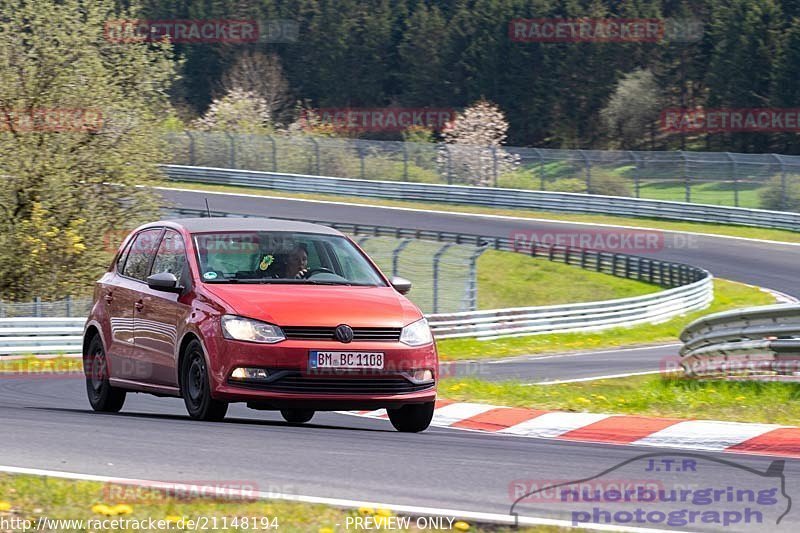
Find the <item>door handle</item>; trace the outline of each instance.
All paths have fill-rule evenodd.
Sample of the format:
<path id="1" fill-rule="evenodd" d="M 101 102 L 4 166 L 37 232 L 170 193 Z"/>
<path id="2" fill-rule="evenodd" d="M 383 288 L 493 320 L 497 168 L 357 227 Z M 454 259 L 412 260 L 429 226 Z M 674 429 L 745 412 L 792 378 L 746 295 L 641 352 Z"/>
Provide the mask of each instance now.
<path id="1" fill-rule="evenodd" d="M 135 308 L 137 311 L 141 311 L 144 307 L 144 304 L 142 300 L 140 300 L 135 303 Z"/>
<path id="2" fill-rule="evenodd" d="M 111 293 L 106 293 L 104 297 L 105 301 L 109 302 L 110 304 L 113 300 L 113 294 Z"/>

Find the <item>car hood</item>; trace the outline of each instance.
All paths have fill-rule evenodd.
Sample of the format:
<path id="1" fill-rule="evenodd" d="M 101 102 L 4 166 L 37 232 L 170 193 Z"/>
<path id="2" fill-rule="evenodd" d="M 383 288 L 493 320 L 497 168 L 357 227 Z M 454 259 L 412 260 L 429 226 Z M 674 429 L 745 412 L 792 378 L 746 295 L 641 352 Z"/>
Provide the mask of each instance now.
<path id="1" fill-rule="evenodd" d="M 231 313 L 283 326 L 333 326 L 344 324 L 356 327 L 403 327 L 421 318 L 421 314 L 414 304 L 390 287 L 329 286 L 262 284 L 206 284 L 205 288 L 227 304 Z"/>

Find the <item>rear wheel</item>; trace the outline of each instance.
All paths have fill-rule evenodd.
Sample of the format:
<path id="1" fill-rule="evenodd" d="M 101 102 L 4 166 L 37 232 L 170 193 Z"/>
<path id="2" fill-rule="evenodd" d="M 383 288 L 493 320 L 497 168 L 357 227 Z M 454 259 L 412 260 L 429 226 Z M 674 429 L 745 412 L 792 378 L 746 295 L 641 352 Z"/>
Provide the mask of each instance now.
<path id="1" fill-rule="evenodd" d="M 200 420 L 213 421 L 219 421 L 225 417 L 228 407 L 228 403 L 215 400 L 211 397 L 208 371 L 200 342 L 194 339 L 189 343 L 182 367 L 181 392 L 188 412 L 191 418 Z"/>
<path id="2" fill-rule="evenodd" d="M 293 408 L 291 409 L 281 409 L 281 414 L 286 421 L 293 424 L 300 424 L 308 422 L 313 418 L 315 411 L 308 409 L 299 409 Z"/>
<path id="3" fill-rule="evenodd" d="M 407 405 L 396 409 L 387 409 L 388 415 L 391 422 L 395 429 L 401 432 L 412 432 L 414 433 L 423 431 L 429 427 L 433 417 L 435 402 L 427 402 L 429 403 Z"/>
<path id="4" fill-rule="evenodd" d="M 90 342 L 83 359 L 84 371 L 86 378 L 86 386 L 88 399 L 93 409 L 99 412 L 119 412 L 123 405 L 126 397 L 126 391 L 110 386 L 108 363 L 101 338 L 96 334 Z"/>

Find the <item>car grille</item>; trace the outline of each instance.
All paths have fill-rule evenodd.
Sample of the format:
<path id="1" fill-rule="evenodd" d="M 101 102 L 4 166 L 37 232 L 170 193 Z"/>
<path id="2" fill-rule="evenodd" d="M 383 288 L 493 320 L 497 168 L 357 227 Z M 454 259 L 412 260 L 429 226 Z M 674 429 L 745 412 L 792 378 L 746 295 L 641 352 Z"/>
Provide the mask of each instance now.
<path id="1" fill-rule="evenodd" d="M 249 383 L 248 386 L 267 391 L 280 392 L 301 393 L 356 394 L 396 394 L 416 392 L 432 388 L 434 383 L 415 384 L 403 378 L 387 378 L 311 377 L 296 375 L 291 375 L 268 383 L 259 384 Z"/>
<path id="2" fill-rule="evenodd" d="M 294 326 L 280 326 L 287 339 L 308 340 L 336 340 L 334 334 L 336 327 L 316 327 Z M 376 341 L 395 342 L 399 341 L 401 333 L 401 328 L 375 328 L 355 327 L 353 330 L 353 342 L 366 341 Z"/>

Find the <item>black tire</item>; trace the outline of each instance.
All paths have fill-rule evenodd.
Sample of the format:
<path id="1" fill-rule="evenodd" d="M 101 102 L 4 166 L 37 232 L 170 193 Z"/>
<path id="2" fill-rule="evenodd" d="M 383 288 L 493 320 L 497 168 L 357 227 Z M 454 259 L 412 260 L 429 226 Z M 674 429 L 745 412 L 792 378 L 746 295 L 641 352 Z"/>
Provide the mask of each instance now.
<path id="1" fill-rule="evenodd" d="M 229 403 L 215 400 L 211 397 L 208 370 L 200 341 L 192 340 L 187 347 L 181 371 L 181 391 L 189 416 L 194 419 L 208 421 L 220 421 L 225 417 Z"/>
<path id="2" fill-rule="evenodd" d="M 86 386 L 89 402 L 94 411 L 115 413 L 120 411 L 124 404 L 127 391 L 110 386 L 108 364 L 102 341 L 99 335 L 95 335 L 89 343 L 87 350 L 83 358 L 84 373 L 86 377 Z"/>
<path id="3" fill-rule="evenodd" d="M 429 426 L 433 417 L 435 402 L 427 402 L 429 403 L 407 405 L 396 409 L 387 409 L 388 415 L 391 422 L 395 429 L 401 432 L 407 432 L 416 433 L 426 430 Z"/>
<path id="4" fill-rule="evenodd" d="M 315 411 L 310 409 L 301 409 L 294 408 L 290 409 L 283 409 L 280 411 L 283 418 L 288 422 L 292 424 L 302 424 L 308 422 L 313 418 Z"/>

